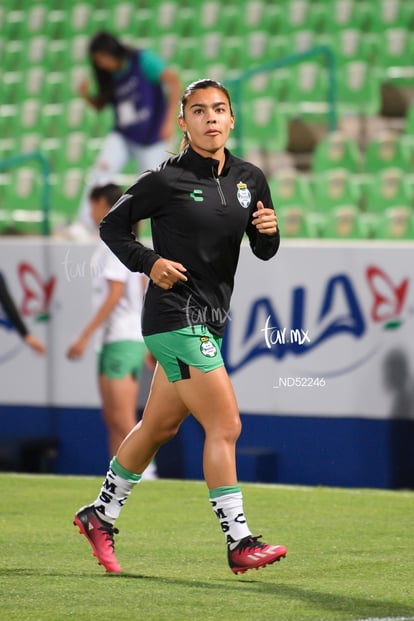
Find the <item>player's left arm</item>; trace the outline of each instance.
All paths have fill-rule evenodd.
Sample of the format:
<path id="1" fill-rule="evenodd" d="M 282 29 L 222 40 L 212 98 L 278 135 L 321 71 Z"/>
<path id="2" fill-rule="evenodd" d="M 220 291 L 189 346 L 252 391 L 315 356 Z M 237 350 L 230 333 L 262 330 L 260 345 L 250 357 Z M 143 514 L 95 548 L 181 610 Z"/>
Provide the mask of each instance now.
<path id="1" fill-rule="evenodd" d="M 246 230 L 253 253 L 258 257 L 264 260 L 267 260 L 274 256 L 278 250 L 280 243 L 280 234 L 277 219 L 272 200 L 269 187 L 263 174 L 258 172 L 257 195 L 258 199 L 256 204 L 251 207 L 252 211 Z"/>

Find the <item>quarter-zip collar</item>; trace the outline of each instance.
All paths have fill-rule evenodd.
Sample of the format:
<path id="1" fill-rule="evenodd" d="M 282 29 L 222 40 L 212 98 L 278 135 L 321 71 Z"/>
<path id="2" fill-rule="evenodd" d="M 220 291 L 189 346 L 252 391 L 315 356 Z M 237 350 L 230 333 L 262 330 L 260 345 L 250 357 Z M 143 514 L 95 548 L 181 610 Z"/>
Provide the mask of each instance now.
<path id="1" fill-rule="evenodd" d="M 194 151 L 188 144 L 180 156 L 180 160 L 187 163 L 188 167 L 195 171 L 198 175 L 205 177 L 210 177 L 219 178 L 218 168 L 219 166 L 219 161 L 210 157 L 204 157 Z M 225 148 L 225 162 L 222 170 L 219 176 L 222 176 L 226 174 L 230 164 L 232 157 L 231 153 Z"/>

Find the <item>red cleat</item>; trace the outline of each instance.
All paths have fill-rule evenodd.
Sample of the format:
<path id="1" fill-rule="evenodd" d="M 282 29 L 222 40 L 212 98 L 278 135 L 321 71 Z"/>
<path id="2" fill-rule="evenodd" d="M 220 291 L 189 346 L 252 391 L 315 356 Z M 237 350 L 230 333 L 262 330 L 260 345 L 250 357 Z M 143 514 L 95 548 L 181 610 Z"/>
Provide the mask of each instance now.
<path id="1" fill-rule="evenodd" d="M 284 546 L 280 545 L 272 546 L 258 541 L 261 535 L 257 536 L 250 536 L 242 538 L 234 549 L 228 548 L 228 558 L 229 566 L 234 574 L 243 573 L 250 569 L 258 569 L 275 562 L 286 556 L 287 550 Z"/>
<path id="2" fill-rule="evenodd" d="M 97 514 L 93 505 L 82 507 L 75 515 L 73 524 L 79 526 L 79 532 L 86 537 L 92 548 L 94 556 L 97 558 L 100 565 L 104 566 L 107 572 L 117 573 L 121 572 L 121 568 L 114 554 L 114 534 L 118 534 L 118 529 L 100 519 Z"/>

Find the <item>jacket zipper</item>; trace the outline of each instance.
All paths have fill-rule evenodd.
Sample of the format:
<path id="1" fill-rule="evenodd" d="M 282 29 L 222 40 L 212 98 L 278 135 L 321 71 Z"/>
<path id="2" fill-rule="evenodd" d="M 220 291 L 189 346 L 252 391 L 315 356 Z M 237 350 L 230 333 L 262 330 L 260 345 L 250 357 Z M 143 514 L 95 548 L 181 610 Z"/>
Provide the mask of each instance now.
<path id="1" fill-rule="evenodd" d="M 218 193 L 220 197 L 221 203 L 224 207 L 225 206 L 227 205 L 225 196 L 224 194 L 221 186 L 219 177 L 216 176 L 214 168 L 212 168 L 213 177 L 216 182 Z"/>

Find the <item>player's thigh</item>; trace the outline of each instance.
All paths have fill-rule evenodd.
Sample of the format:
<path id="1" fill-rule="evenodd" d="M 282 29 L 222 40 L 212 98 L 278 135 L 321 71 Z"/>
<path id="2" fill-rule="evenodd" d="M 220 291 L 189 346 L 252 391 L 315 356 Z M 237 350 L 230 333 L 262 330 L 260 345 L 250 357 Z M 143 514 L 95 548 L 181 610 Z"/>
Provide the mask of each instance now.
<path id="1" fill-rule="evenodd" d="M 123 377 L 114 379 L 102 375 L 99 376 L 99 385 L 104 411 L 110 416 L 115 416 L 120 413 L 136 411 L 136 405 L 138 390 L 138 381 L 129 374 Z"/>
<path id="2" fill-rule="evenodd" d="M 189 412 L 188 408 L 182 400 L 173 383 L 169 382 L 165 372 L 161 366 L 157 364 L 154 373 L 147 402 L 144 409 L 142 421 L 143 427 L 156 433 L 160 433 L 160 430 L 169 435 L 173 435 L 178 429 L 180 425 L 187 416 Z"/>
<path id="3" fill-rule="evenodd" d="M 222 366 L 207 372 L 194 368 L 190 368 L 190 378 L 174 382 L 177 392 L 182 400 L 207 433 L 226 433 L 236 436 L 240 433 L 241 425 L 237 402 L 234 391 L 225 367 Z"/>

